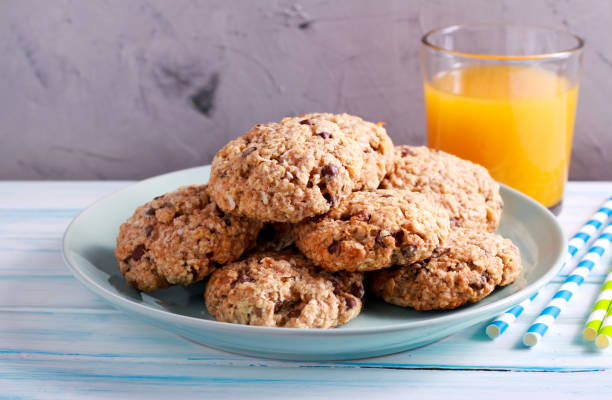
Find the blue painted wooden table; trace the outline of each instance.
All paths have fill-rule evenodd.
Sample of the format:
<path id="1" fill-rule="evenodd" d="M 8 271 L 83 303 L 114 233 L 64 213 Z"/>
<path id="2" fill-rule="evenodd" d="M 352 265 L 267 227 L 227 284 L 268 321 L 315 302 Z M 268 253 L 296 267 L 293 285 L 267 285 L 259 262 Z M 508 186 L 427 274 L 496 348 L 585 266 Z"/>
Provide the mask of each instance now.
<path id="1" fill-rule="evenodd" d="M 0 398 L 162 398 L 333 398 L 480 398 L 487 394 L 498 400 L 541 392 L 548 397 L 609 398 L 612 391 L 612 352 L 601 352 L 581 339 L 582 327 L 610 265 L 610 257 L 606 258 L 596 267 L 542 342 L 531 350 L 520 345 L 522 334 L 564 279 L 561 275 L 546 286 L 531 308 L 500 338 L 493 342 L 484 335 L 484 323 L 424 348 L 389 356 L 344 362 L 289 362 L 249 358 L 204 347 L 128 317 L 89 292 L 71 276 L 61 257 L 60 244 L 64 229 L 79 211 L 97 199 L 131 182 L 0 182 Z M 573 182 L 568 185 L 564 207 L 559 219 L 569 237 L 612 192 L 612 182 Z"/>

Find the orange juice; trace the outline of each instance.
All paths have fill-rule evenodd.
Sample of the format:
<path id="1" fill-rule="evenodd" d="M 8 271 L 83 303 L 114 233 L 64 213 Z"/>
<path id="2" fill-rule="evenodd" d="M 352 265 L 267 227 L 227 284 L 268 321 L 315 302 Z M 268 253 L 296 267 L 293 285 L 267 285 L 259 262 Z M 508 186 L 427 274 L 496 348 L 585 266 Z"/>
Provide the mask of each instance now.
<path id="1" fill-rule="evenodd" d="M 564 184 L 567 179 L 578 89 L 577 85 L 572 86 L 568 80 L 553 73 L 534 67 L 499 65 L 468 66 L 439 74 L 425 84 L 425 97 L 429 146 L 443 150 L 486 166 L 494 178 L 527 194 L 547 207 L 555 206 L 562 200 Z"/>

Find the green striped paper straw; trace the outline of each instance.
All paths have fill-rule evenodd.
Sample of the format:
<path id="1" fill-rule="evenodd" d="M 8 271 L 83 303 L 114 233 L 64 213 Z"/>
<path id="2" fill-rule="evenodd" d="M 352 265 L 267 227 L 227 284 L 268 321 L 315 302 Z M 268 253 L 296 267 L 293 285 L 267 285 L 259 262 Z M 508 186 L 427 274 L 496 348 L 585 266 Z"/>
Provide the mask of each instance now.
<path id="1" fill-rule="evenodd" d="M 612 270 L 611 270 L 604 283 L 583 331 L 583 336 L 586 340 L 591 341 L 595 340 L 604 319 L 605 318 L 612 299 Z"/>
<path id="2" fill-rule="evenodd" d="M 595 341 L 596 346 L 601 349 L 605 349 L 609 347 L 612 341 L 612 307 L 609 307 L 606 314 L 605 318 L 602 323 Z"/>

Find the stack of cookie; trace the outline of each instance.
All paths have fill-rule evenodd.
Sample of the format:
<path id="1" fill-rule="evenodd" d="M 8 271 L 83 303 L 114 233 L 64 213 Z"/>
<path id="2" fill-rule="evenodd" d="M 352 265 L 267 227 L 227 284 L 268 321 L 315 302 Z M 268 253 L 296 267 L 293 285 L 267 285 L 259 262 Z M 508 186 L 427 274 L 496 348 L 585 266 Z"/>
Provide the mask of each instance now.
<path id="1" fill-rule="evenodd" d="M 150 291 L 200 281 L 210 274 L 205 295 L 207 310 L 219 321 L 268 326 L 329 328 L 343 324 L 360 314 L 364 293 L 364 278 L 370 293 L 390 303 L 419 310 L 450 309 L 483 299 L 497 287 L 513 282 L 522 269 L 518 248 L 510 241 L 495 234 L 503 208 L 499 187 L 484 168 L 446 153 L 422 147 L 394 146 L 381 123 L 375 124 L 347 114 L 316 113 L 282 119 L 279 123 L 259 124 L 221 149 L 213 160 L 209 184 L 185 187 L 157 198 L 138 208 L 133 216 L 121 226 L 115 253 L 120 269 L 129 284 L 139 290 Z"/>

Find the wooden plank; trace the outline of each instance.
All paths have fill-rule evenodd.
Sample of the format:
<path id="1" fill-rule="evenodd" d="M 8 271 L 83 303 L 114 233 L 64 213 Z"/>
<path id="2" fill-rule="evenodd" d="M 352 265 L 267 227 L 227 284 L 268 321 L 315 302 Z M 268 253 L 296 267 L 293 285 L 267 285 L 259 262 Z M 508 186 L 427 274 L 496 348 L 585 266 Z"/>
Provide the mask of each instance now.
<path id="1" fill-rule="evenodd" d="M 108 303 L 92 293 L 71 276 L 57 275 L 32 275 L 28 276 L 21 274 L 10 275 L 6 274 L 0 274 L 0 307 L 5 309 L 12 307 L 69 308 L 109 309 Z"/>
<path id="2" fill-rule="evenodd" d="M 25 275 L 30 276 L 39 275 L 56 275 L 69 277 L 72 276 L 70 272 L 64 263 L 61 253 L 58 251 L 49 252 L 45 251 L 23 251 L 15 249 L 6 250 L 0 251 L 0 275 Z"/>
<path id="3" fill-rule="evenodd" d="M 0 183 L 0 209 L 42 208 L 47 209 L 82 209 L 100 198 L 133 183 L 128 181 L 5 181 Z"/>
<path id="4" fill-rule="evenodd" d="M 515 399 L 525 396 L 531 398 L 536 393 L 545 393 L 546 397 L 564 399 L 569 396 L 591 399 L 612 389 L 611 371 L 580 371 L 560 373 L 489 371 L 485 370 L 471 371 L 410 370 L 359 367 L 349 368 L 254 368 L 250 366 L 215 367 L 178 364 L 163 364 L 92 361 L 87 362 L 59 361 L 40 362 L 26 359 L 0 363 L 0 381 L 4 394 L 29 398 L 153 398 L 212 398 L 216 399 L 259 398 L 321 398 L 325 399 L 386 398 L 390 399 L 425 398 L 473 399 L 477 392 L 476 398 Z"/>

